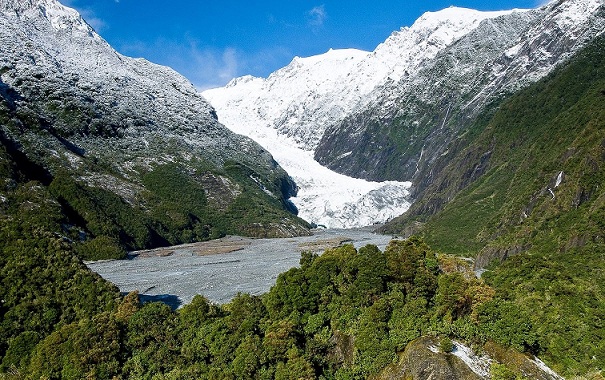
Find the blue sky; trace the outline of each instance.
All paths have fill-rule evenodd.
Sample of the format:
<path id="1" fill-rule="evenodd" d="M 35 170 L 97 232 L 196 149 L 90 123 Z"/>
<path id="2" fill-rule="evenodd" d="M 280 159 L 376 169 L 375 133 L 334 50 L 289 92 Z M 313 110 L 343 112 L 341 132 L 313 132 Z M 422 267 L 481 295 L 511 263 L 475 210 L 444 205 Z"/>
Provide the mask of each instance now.
<path id="1" fill-rule="evenodd" d="M 294 56 L 307 56 L 324 53 L 330 48 L 356 48 L 371 51 L 395 30 L 410 25 L 424 12 L 442 9 L 452 5 L 483 10 L 499 10 L 517 8 L 535 8 L 545 1 L 538 0 L 412 0 L 402 1 L 376 0 L 372 1 L 362 0 L 335 1 L 325 0 L 266 0 L 254 1 L 232 0 L 171 0 L 60 0 L 63 4 L 76 8 L 91 25 L 119 52 L 128 56 L 145 58 L 153 62 L 169 66 L 181 73 L 200 89 L 224 85 L 233 77 L 249 74 L 264 77 L 289 63 Z"/>

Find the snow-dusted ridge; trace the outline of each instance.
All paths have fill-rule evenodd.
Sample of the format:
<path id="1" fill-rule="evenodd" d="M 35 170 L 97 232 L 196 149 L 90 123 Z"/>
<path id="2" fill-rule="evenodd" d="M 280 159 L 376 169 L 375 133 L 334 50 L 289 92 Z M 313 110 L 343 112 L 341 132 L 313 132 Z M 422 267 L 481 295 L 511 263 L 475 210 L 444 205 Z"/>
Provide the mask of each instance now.
<path id="1" fill-rule="evenodd" d="M 368 52 L 355 49 L 330 49 L 327 53 L 305 58 L 295 57 L 289 65 L 274 72 L 267 78 L 257 78 L 249 76 L 234 79 L 225 87 L 207 90 L 202 93 L 218 111 L 220 121 L 233 130 L 246 134 L 241 124 L 246 124 L 248 129 L 270 127 L 293 139 L 300 148 L 313 151 L 328 126 L 367 104 L 373 99 L 368 95 L 383 84 L 413 75 L 440 51 L 477 27 L 483 20 L 521 11 L 517 10 L 493 12 L 484 12 L 463 8 L 451 7 L 437 12 L 427 12 L 412 25 L 395 32 L 372 52 Z"/>
<path id="2" fill-rule="evenodd" d="M 39 160 L 44 164 L 53 159 L 52 168 L 61 167 L 94 172 L 95 168 L 84 167 L 88 158 L 107 164 L 116 180 L 106 179 L 107 166 L 100 165 L 97 173 L 88 173 L 77 178 L 89 185 L 111 191 L 128 200 L 144 201 L 144 194 L 140 194 L 142 176 L 159 165 L 175 164 L 195 181 L 203 182 L 206 170 L 222 171 L 226 163 L 236 163 L 254 171 L 257 186 L 272 198 L 277 208 L 287 208 L 287 200 L 296 188 L 288 175 L 263 148 L 249 138 L 232 132 L 219 123 L 213 108 L 186 78 L 169 68 L 119 54 L 90 27 L 75 10 L 64 6 L 55 0 L 0 0 L 0 90 L 3 99 L 15 113 L 28 113 L 32 120 L 40 120 L 41 127 L 6 123 L 0 127 L 5 135 L 28 150 L 35 147 L 35 153 L 44 152 Z M 268 223 L 251 225 L 251 229 L 260 228 L 259 234 L 277 234 L 284 237 L 309 232 L 303 222 L 282 210 L 276 210 L 285 214 Z M 241 184 L 217 176 L 201 184 L 206 193 L 221 192 L 212 198 L 231 203 Z M 208 207 L 223 208 L 218 202 Z"/>
<path id="3" fill-rule="evenodd" d="M 430 180 L 433 163 L 448 153 L 448 145 L 464 130 L 464 126 L 494 100 L 511 93 L 543 77 L 604 30 L 603 0 L 568 0 L 553 2 L 532 10 L 518 9 L 490 12 L 454 7 L 424 14 L 411 26 L 396 31 L 370 53 L 351 50 L 333 50 L 314 57 L 296 58 L 288 65 L 265 78 L 245 77 L 233 80 L 227 87 L 208 90 L 202 93 L 216 109 L 220 121 L 234 131 L 251 137 L 268 149 L 294 178 L 301 188 L 299 197 L 295 201 L 303 216 L 312 221 L 327 220 L 331 223 L 355 224 L 351 219 L 371 214 L 378 223 L 408 208 L 410 181 L 414 181 L 415 194 L 420 194 Z M 345 180 L 321 169 L 306 152 L 312 152 L 315 159 L 334 170 L 355 177 L 379 180 L 390 179 L 399 180 L 396 192 L 374 181 L 372 191 L 364 181 L 350 181 L 345 191 L 340 183 Z M 343 199 L 359 205 L 351 212 L 345 204 L 335 205 L 334 199 Z M 401 147 L 408 131 L 411 148 Z M 391 135 L 397 135 L 398 142 L 393 142 Z"/>
<path id="4" fill-rule="evenodd" d="M 330 50 L 323 54 L 305 58 L 295 57 L 289 65 L 273 73 L 267 78 L 243 77 L 234 79 L 226 87 L 208 90 L 202 93 L 217 110 L 219 121 L 235 132 L 252 138 L 266 148 L 293 178 L 299 187 L 298 197 L 292 199 L 299 210 L 300 216 L 310 222 L 333 227 L 355 227 L 384 222 L 405 212 L 410 206 L 410 181 L 371 182 L 344 176 L 319 165 L 313 158 L 313 152 L 328 127 L 372 101 L 371 93 L 380 86 L 407 76 L 412 76 L 440 51 L 479 25 L 484 20 L 516 11 L 483 12 L 462 8 L 451 7 L 438 12 L 428 12 L 412 25 L 394 33 L 372 53 L 353 49 Z"/>

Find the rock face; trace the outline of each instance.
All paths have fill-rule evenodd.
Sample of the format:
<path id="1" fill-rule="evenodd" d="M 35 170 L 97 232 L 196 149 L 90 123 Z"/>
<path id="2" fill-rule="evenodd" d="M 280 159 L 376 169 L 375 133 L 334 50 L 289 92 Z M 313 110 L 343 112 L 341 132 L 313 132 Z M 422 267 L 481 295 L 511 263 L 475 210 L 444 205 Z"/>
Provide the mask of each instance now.
<path id="1" fill-rule="evenodd" d="M 523 12 L 514 12 L 487 19 L 468 32 L 441 49 L 416 72 L 378 88 L 370 95 L 373 100 L 367 107 L 330 126 L 326 131 L 315 152 L 316 160 L 339 172 L 371 179 L 412 180 L 419 190 L 432 181 L 433 165 L 437 158 L 448 154 L 447 147 L 458 135 L 463 134 L 488 104 L 541 78 L 596 36 L 602 33 L 605 27 L 604 5 L 598 0 L 555 1 L 540 9 Z M 344 159 L 340 158 L 344 152 L 352 152 Z"/>
<path id="2" fill-rule="evenodd" d="M 482 347 L 483 355 L 477 355 L 470 348 L 459 342 L 454 342 L 452 352 L 442 353 L 439 348 L 439 339 L 432 337 L 422 337 L 408 344 L 403 352 L 399 353 L 399 362 L 386 367 L 375 379 L 380 380 L 421 379 L 447 380 L 452 379 L 462 379 L 475 380 L 492 378 L 490 369 L 492 365 L 505 365 L 516 369 L 523 377 L 544 380 L 559 380 L 563 379 L 538 359 L 529 357 L 510 349 L 506 349 L 492 342 L 488 342 Z"/>
<path id="3" fill-rule="evenodd" d="M 144 195 L 152 191 L 144 182 L 144 176 L 160 166 L 173 165 L 205 193 L 211 206 L 204 209 L 210 213 L 226 211 L 242 192 L 263 200 L 277 217 L 265 221 L 253 220 L 254 230 L 270 234 L 261 225 L 278 225 L 290 235 L 304 233 L 306 229 L 304 222 L 285 211 L 290 205 L 287 199 L 296 193 L 296 185 L 266 150 L 248 138 L 233 133 L 217 122 L 215 111 L 187 80 L 169 68 L 153 64 L 145 60 L 125 57 L 115 51 L 73 10 L 53 0 L 2 1 L 0 5 L 0 94 L 2 98 L 2 142 L 8 150 L 20 152 L 54 176 L 60 171 L 67 171 L 72 179 L 86 186 L 113 192 L 127 203 L 153 213 L 155 208 Z"/>
<path id="4" fill-rule="evenodd" d="M 459 358 L 449 353 L 442 353 L 435 349 L 436 342 L 434 338 L 425 337 L 414 341 L 407 345 L 404 351 L 399 354 L 399 362 L 386 368 L 377 378 L 381 380 L 418 379 L 428 379 L 443 380 L 452 379 L 479 380 L 485 378 L 480 376 L 475 373 Z"/>
<path id="5" fill-rule="evenodd" d="M 418 197 L 434 179 L 448 155 L 454 154 L 455 143 L 494 102 L 542 78 L 601 33 L 605 28 L 604 4 L 598 0 L 552 1 L 539 9 L 498 12 L 483 12 L 453 7 L 424 15 L 411 26 L 394 33 L 371 53 L 352 50 L 334 51 L 308 58 L 295 58 L 290 65 L 273 73 L 267 79 L 250 77 L 238 78 L 226 87 L 203 92 L 217 110 L 220 120 L 231 129 L 252 137 L 263 144 L 262 136 L 273 136 L 272 140 L 310 152 L 321 165 L 348 176 L 374 181 L 411 181 L 413 186 L 406 202 Z M 313 179 L 313 173 L 309 172 L 300 176 Z M 273 152 L 279 148 L 267 148 Z"/>

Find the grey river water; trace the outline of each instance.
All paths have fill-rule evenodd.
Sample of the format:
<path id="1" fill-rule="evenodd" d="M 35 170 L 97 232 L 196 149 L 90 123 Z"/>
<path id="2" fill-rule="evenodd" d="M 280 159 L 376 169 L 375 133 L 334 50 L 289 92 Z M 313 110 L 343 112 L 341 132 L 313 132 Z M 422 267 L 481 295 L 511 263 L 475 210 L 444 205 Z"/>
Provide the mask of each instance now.
<path id="1" fill-rule="evenodd" d="M 244 247 L 234 252 L 200 255 L 196 251 L 194 245 L 187 245 L 170 247 L 168 256 L 145 255 L 141 254 L 130 259 L 87 263 L 90 268 L 119 287 L 122 292 L 138 291 L 144 298 L 163 301 L 174 307 L 190 302 L 196 294 L 200 294 L 217 303 L 229 302 L 238 292 L 257 295 L 267 292 L 275 282 L 279 274 L 299 265 L 301 250 L 313 250 L 322 251 L 322 242 L 333 240 L 346 240 L 358 248 L 372 243 L 383 250 L 392 237 L 375 234 L 368 229 L 316 230 L 313 236 L 276 239 L 251 239 L 232 237 L 229 244 L 238 239 L 246 243 Z"/>

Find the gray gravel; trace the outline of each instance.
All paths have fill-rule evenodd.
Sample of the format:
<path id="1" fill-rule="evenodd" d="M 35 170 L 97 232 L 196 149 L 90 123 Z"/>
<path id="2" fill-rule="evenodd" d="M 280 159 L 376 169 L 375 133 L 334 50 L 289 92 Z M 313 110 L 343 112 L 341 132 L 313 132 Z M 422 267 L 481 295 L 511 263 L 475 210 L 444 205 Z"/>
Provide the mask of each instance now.
<path id="1" fill-rule="evenodd" d="M 356 248 L 372 243 L 383 250 L 392 237 L 373 233 L 368 229 L 355 229 L 341 230 L 316 230 L 313 236 L 278 239 L 250 239 L 250 244 L 242 250 L 234 252 L 203 256 L 195 255 L 190 245 L 171 247 L 174 253 L 165 257 L 146 257 L 140 255 L 128 260 L 117 260 L 88 263 L 88 267 L 119 287 L 122 292 L 137 291 L 148 299 L 162 300 L 174 307 L 189 303 L 196 294 L 201 294 L 216 303 L 228 303 L 238 292 L 256 295 L 266 293 L 275 282 L 279 274 L 299 265 L 301 246 L 309 243 L 341 237 L 349 238 Z"/>

